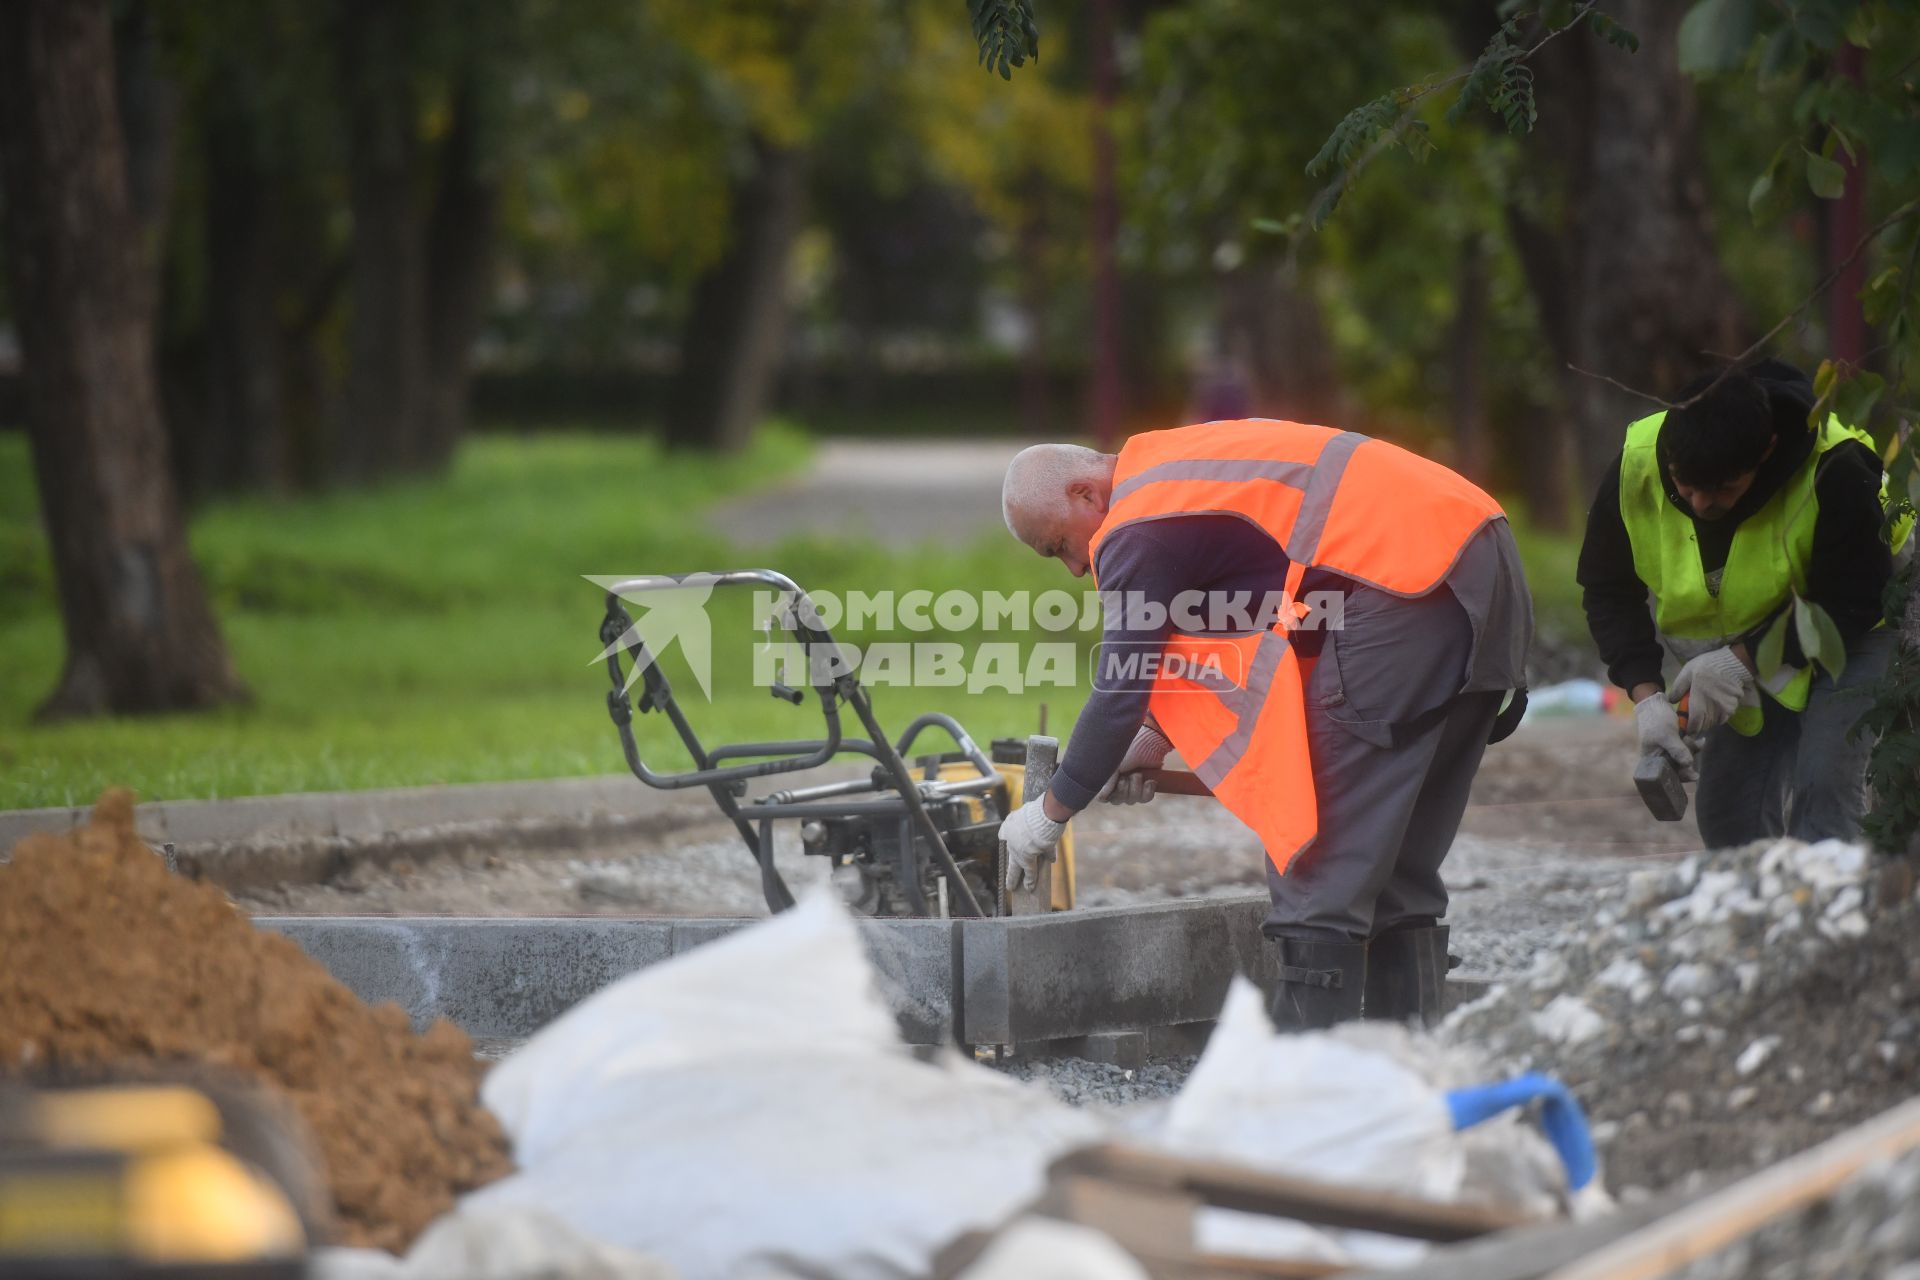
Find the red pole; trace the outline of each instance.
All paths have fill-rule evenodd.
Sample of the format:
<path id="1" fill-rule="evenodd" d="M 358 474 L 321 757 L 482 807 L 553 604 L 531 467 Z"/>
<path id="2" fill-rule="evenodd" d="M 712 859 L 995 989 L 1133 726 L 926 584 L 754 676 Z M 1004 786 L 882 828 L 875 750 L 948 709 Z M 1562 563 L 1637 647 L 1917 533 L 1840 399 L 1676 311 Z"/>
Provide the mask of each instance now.
<path id="1" fill-rule="evenodd" d="M 1116 73 L 1113 53 L 1111 0 L 1094 0 L 1090 8 L 1094 99 L 1092 116 L 1093 192 L 1094 343 L 1091 397 L 1091 431 L 1100 448 L 1111 449 L 1120 434 L 1123 395 L 1120 344 L 1121 301 L 1116 252 L 1119 220 L 1114 143 L 1110 123 L 1116 92 Z"/>
<path id="2" fill-rule="evenodd" d="M 1863 253 L 1836 279 L 1828 298 L 1830 356 L 1835 360 L 1858 365 L 1864 358 L 1867 347 L 1867 328 L 1859 295 L 1864 287 L 1866 263 Z M 1853 249 L 1865 231 L 1865 156 L 1855 163 L 1842 148 L 1833 157 L 1847 170 L 1842 196 L 1828 208 L 1826 253 L 1829 271 Z M 1863 78 L 1862 51 L 1851 43 L 1843 44 L 1835 62 L 1835 73 L 1859 86 Z"/>

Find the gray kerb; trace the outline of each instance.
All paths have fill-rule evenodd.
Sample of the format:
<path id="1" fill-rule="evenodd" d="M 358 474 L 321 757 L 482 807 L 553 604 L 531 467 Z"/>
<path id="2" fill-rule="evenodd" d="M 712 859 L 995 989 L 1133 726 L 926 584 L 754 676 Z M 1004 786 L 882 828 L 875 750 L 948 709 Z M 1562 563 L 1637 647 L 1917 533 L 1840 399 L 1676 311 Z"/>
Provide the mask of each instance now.
<path id="1" fill-rule="evenodd" d="M 1024 1044 L 1208 1022 L 1216 1017 L 1236 970 L 1267 986 L 1267 950 L 1258 934 L 1265 894 L 1156 905 L 986 920 L 860 920 L 858 924 L 884 993 L 910 1043 Z M 613 980 L 749 925 L 751 920 L 679 919 L 371 917 L 258 917 L 255 923 L 291 938 L 365 1001 L 398 1003 L 419 1026 L 444 1016 L 479 1040 L 522 1040 Z"/>

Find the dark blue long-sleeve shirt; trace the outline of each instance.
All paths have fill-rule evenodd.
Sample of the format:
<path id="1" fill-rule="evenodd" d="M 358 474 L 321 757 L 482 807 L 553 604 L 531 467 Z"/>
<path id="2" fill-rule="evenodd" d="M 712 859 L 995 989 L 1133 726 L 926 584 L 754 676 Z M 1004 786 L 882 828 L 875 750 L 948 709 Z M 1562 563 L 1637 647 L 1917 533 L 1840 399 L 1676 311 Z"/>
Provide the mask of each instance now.
<path id="1" fill-rule="evenodd" d="M 1182 593 L 1197 592 L 1230 606 L 1239 594 L 1245 595 L 1249 612 L 1283 588 L 1291 560 L 1269 536 L 1251 523 L 1231 515 L 1186 515 L 1122 525 L 1100 544 L 1096 574 L 1104 605 L 1102 652 L 1129 645 L 1159 649 L 1176 629 L 1170 615 L 1155 627 L 1140 628 L 1113 603 L 1134 600 L 1150 603 L 1169 613 Z M 1116 770 L 1146 714 L 1152 681 L 1144 672 L 1130 679 L 1098 680 L 1077 722 L 1050 791 L 1058 801 L 1075 811 L 1087 807 Z M 1270 616 L 1252 619 L 1255 628 L 1271 624 Z M 1201 628 L 1199 633 L 1240 629 L 1226 626 Z M 1324 588 L 1324 582 L 1303 583 L 1303 590 Z"/>

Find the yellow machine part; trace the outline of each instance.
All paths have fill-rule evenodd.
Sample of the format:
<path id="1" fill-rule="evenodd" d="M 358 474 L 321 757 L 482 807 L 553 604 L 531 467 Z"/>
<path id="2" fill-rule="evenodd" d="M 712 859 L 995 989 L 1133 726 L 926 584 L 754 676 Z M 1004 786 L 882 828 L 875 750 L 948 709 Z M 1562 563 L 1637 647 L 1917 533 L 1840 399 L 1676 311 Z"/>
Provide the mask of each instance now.
<path id="1" fill-rule="evenodd" d="M 203 1145 L 140 1157 L 128 1169 L 126 1183 L 131 1253 L 154 1262 L 231 1262 L 299 1254 L 306 1244 L 299 1218 L 275 1183 L 224 1150 Z"/>
<path id="2" fill-rule="evenodd" d="M 1072 827 L 1070 823 L 1060 839 L 1052 865 L 1051 909 L 1055 911 L 1071 910 L 1075 900 L 1075 877 Z M 1023 765 L 996 764 L 995 768 L 1006 780 L 1011 805 L 1017 808 L 1023 801 L 1025 769 Z M 964 780 L 978 776 L 976 769 L 970 763 L 959 762 L 942 765 L 939 776 L 943 780 Z M 992 815 L 986 798 L 974 798 L 969 802 L 978 809 L 974 822 L 986 822 Z"/>
<path id="3" fill-rule="evenodd" d="M 25 1145 L 0 1154 L 0 1271 L 7 1257 L 119 1257 L 155 1265 L 219 1265 L 302 1256 L 307 1243 L 300 1219 L 280 1185 L 219 1144 L 222 1135 L 219 1111 L 205 1095 L 185 1086 L 138 1085 L 40 1092 L 30 1097 L 25 1114 Z"/>

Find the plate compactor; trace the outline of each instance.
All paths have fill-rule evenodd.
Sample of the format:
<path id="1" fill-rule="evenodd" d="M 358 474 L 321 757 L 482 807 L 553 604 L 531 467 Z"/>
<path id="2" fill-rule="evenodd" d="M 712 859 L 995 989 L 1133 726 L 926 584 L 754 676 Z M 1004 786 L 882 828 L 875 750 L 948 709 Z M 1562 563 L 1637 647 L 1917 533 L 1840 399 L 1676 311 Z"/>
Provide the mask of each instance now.
<path id="1" fill-rule="evenodd" d="M 994 741 L 985 753 L 955 719 L 933 711 L 913 719 L 896 740 L 889 738 L 876 717 L 869 695 L 846 664 L 833 660 L 839 648 L 801 587 L 775 570 L 750 569 L 680 578 L 663 575 L 620 580 L 609 587 L 600 634 L 612 687 L 606 703 L 632 773 L 647 786 L 669 790 L 704 786 L 737 830 L 755 863 L 769 910 L 781 912 L 795 901 L 773 860 L 775 822 L 796 822 L 804 853 L 829 858 L 854 910 L 874 915 L 912 917 L 1022 915 L 1069 909 L 1075 898 L 1071 834 L 1065 835 L 1034 887 L 1010 894 L 1004 890 L 1005 851 L 996 838 L 1000 823 L 1030 790 L 1050 783 L 1059 745 L 1050 737 Z M 780 601 L 770 622 L 797 644 L 824 719 L 823 738 L 704 746 L 622 602 L 649 594 L 689 587 L 772 587 Z M 683 772 L 656 773 L 642 758 L 633 729 L 634 712 L 666 716 L 695 766 Z M 819 769 L 844 756 L 864 756 L 873 762 L 866 775 L 795 786 L 747 799 L 750 781 Z M 799 706 L 808 690 L 774 682 L 770 696 Z M 955 749 L 930 752 L 918 744 L 930 728 L 950 739 Z M 842 709 L 851 709 L 866 737 L 842 736 Z M 639 672 L 637 698 L 632 696 L 630 670 Z"/>

